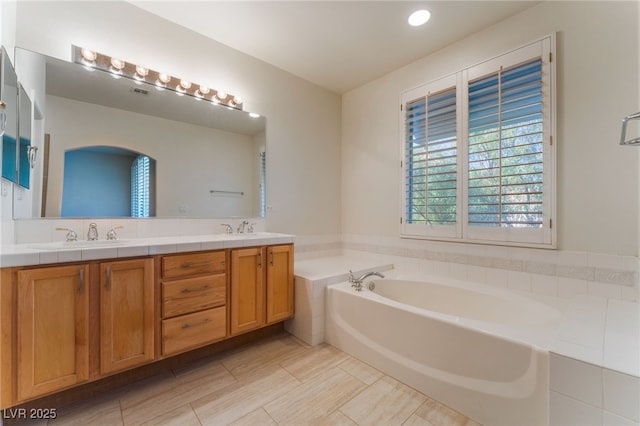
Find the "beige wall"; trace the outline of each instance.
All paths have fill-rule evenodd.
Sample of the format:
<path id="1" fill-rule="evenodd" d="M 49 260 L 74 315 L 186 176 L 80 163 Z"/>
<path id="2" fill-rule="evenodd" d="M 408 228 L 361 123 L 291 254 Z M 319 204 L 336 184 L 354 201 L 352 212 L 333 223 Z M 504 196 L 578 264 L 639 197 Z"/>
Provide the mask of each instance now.
<path id="1" fill-rule="evenodd" d="M 388 239 L 398 235 L 400 214 L 399 149 L 399 95 L 403 91 L 485 60 L 554 32 L 557 36 L 557 209 L 558 249 L 636 256 L 638 252 L 638 148 L 618 146 L 621 118 L 636 111 L 640 102 L 639 69 L 638 2 L 554 2 L 543 3 L 355 90 L 343 95 L 342 160 L 342 209 L 343 233 L 350 235 L 378 235 Z"/>
<path id="2" fill-rule="evenodd" d="M 402 91 L 486 59 L 553 32 L 557 32 L 558 107 L 557 242 L 560 249 L 624 255 L 638 255 L 638 210 L 640 202 L 637 148 L 618 147 L 620 118 L 639 109 L 638 2 L 545 2 L 358 89 L 340 97 L 250 57 L 121 2 L 18 2 L 16 45 L 68 60 L 71 44 L 84 45 L 187 78 L 242 95 L 247 109 L 267 115 L 268 177 L 267 229 L 304 235 L 331 234 L 377 235 L 386 238 L 398 238 L 400 210 L 399 153 L 399 95 Z"/>
<path id="3" fill-rule="evenodd" d="M 60 2 L 56 1 L 34 2 L 17 3 L 17 46 L 63 59 L 69 60 L 72 44 L 84 46 L 178 76 L 213 87 L 225 88 L 227 92 L 242 96 L 245 110 L 257 112 L 267 117 L 267 188 L 268 196 L 267 227 L 269 231 L 299 234 L 337 234 L 340 230 L 340 96 L 311 84 L 267 64 L 141 10 L 125 2 Z"/>

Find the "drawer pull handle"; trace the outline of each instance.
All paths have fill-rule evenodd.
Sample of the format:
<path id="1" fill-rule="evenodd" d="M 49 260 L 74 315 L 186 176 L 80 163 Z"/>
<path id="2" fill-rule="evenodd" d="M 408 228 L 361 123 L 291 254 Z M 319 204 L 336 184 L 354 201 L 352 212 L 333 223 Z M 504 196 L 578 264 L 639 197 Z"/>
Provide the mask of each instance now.
<path id="1" fill-rule="evenodd" d="M 197 292 L 209 289 L 210 287 L 211 286 L 207 284 L 203 286 L 195 289 L 185 288 L 181 290 L 181 293 L 185 294 L 193 292 Z"/>
<path id="2" fill-rule="evenodd" d="M 192 263 L 188 262 L 184 262 L 181 267 L 187 269 L 194 268 L 208 266 L 214 264 L 214 262 L 212 261 L 207 261 L 205 262 L 196 262 Z"/>
<path id="3" fill-rule="evenodd" d="M 192 323 L 186 323 L 182 325 L 182 329 L 186 329 L 190 328 L 195 327 L 206 324 L 212 321 L 208 318 L 200 322 L 191 324 Z"/>
<path id="4" fill-rule="evenodd" d="M 105 286 L 106 290 L 110 290 L 111 288 L 111 269 L 109 266 L 106 270 L 106 281 Z"/>
<path id="5" fill-rule="evenodd" d="M 80 269 L 79 272 L 79 276 L 78 289 L 77 289 L 79 294 L 82 294 L 84 289 L 84 269 Z"/>

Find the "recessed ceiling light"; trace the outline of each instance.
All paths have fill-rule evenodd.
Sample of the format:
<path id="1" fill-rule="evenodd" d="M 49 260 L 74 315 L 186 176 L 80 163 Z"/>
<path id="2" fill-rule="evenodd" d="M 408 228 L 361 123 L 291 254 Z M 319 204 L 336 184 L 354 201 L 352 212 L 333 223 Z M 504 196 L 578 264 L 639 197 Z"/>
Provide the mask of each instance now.
<path id="1" fill-rule="evenodd" d="M 422 9 L 414 12 L 409 16 L 408 21 L 409 25 L 414 26 L 419 26 L 424 25 L 430 18 L 431 14 L 427 9 Z"/>

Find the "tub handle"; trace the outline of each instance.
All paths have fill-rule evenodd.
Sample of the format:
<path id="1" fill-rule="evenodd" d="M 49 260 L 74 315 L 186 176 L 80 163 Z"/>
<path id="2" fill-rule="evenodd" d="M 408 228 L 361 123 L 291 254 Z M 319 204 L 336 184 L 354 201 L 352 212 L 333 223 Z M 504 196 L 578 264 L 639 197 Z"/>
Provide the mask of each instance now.
<path id="1" fill-rule="evenodd" d="M 350 268 L 349 273 L 348 280 L 351 285 L 351 287 L 355 287 L 356 283 L 356 280 L 354 275 L 353 274 L 352 270 Z"/>

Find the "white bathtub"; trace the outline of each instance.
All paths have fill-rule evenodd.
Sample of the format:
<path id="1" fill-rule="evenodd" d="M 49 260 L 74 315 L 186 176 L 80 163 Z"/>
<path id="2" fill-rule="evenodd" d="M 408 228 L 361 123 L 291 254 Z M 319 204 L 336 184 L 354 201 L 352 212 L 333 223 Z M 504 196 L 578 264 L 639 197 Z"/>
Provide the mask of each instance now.
<path id="1" fill-rule="evenodd" d="M 329 286 L 327 292 L 326 341 L 484 425 L 548 425 L 549 356 L 548 350 L 561 317 L 561 309 L 516 294 L 485 286 L 451 281 L 444 284 L 392 279 L 378 279 L 366 282 L 362 291 L 357 293 L 347 282 Z M 367 289 L 369 282 L 376 284 L 374 292 Z"/>

